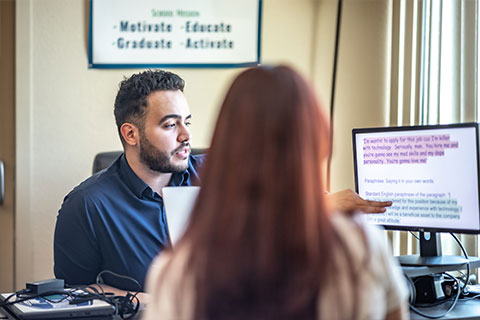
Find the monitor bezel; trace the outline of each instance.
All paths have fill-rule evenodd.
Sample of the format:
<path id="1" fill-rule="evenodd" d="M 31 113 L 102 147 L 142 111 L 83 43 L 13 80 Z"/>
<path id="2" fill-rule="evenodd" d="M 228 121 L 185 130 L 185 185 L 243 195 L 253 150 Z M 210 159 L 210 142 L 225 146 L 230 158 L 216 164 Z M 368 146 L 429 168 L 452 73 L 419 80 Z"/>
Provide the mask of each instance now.
<path id="1" fill-rule="evenodd" d="M 359 193 L 358 176 L 356 135 L 359 134 L 382 132 L 415 131 L 414 130 L 418 131 L 436 129 L 461 128 L 474 128 L 475 130 L 476 151 L 477 157 L 477 191 L 479 195 L 478 199 L 479 205 L 478 219 L 479 227 L 478 229 L 459 229 L 451 228 L 429 227 L 397 226 L 378 224 L 388 230 L 412 231 L 419 232 L 450 232 L 466 234 L 480 234 L 480 168 L 479 123 L 473 122 L 466 123 L 447 124 L 431 125 L 420 125 L 408 126 L 386 127 L 352 128 L 353 155 L 355 191 Z"/>

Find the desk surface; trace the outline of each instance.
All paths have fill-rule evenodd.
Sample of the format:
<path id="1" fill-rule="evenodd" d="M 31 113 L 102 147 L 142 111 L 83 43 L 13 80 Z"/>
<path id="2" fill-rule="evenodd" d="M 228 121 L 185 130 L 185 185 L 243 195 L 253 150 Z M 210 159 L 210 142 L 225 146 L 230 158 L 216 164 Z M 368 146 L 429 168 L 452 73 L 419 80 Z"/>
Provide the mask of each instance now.
<path id="1" fill-rule="evenodd" d="M 414 277 L 427 275 L 444 272 L 450 271 L 454 271 L 459 270 L 458 266 L 438 266 L 436 267 L 402 267 L 405 274 L 410 277 Z M 480 267 L 480 257 L 469 257 L 470 265 L 470 269 L 472 270 Z M 466 265 L 461 267 L 462 270 L 466 269 Z"/>
<path id="2" fill-rule="evenodd" d="M 480 300 L 476 299 L 475 300 L 469 299 L 459 299 L 458 303 L 453 310 L 448 313 L 445 317 L 439 318 L 448 320 L 457 319 L 461 320 L 480 319 Z M 451 300 L 443 305 L 441 305 L 429 308 L 424 308 L 418 309 L 427 314 L 432 316 L 437 315 L 443 313 L 448 309 L 451 304 Z M 410 310 L 410 319 L 415 320 L 423 320 L 428 318 L 421 316 L 417 314 Z"/>
<path id="3" fill-rule="evenodd" d="M 18 320 L 18 319 L 11 315 L 5 310 L 1 307 L 0 308 L 0 320 Z M 143 307 L 141 311 L 140 309 L 139 311 L 132 320 L 136 320 L 141 319 L 143 310 Z M 121 320 L 123 319 L 119 316 L 117 316 L 112 319 L 116 320 Z M 75 318 L 79 320 L 84 319 L 88 319 L 86 318 Z"/>

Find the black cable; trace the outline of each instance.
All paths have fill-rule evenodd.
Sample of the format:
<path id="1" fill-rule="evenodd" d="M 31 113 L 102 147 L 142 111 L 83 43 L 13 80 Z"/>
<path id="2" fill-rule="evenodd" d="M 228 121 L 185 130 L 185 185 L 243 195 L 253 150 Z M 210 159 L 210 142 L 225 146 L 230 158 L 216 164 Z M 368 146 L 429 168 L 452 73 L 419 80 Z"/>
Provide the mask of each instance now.
<path id="1" fill-rule="evenodd" d="M 465 294 L 466 294 L 466 288 L 469 281 L 470 273 L 470 264 L 468 255 L 464 247 L 458 238 L 451 232 L 450 231 L 450 235 L 454 238 L 461 249 L 467 261 L 466 268 L 467 266 L 467 273 L 466 278 L 464 282 L 464 285 L 462 289 L 462 293 Z"/>
<path id="2" fill-rule="evenodd" d="M 441 318 L 447 315 L 456 305 L 460 296 L 461 291 L 459 280 L 447 273 L 443 274 L 451 278 L 457 286 L 457 293 L 454 300 L 448 309 L 443 313 L 435 315 L 431 315 L 423 312 L 419 310 L 412 304 L 410 304 L 410 309 L 414 312 L 424 317 L 431 319 L 436 319 Z"/>
<path id="3" fill-rule="evenodd" d="M 415 303 L 416 297 L 416 290 L 415 285 L 412 279 L 405 273 L 404 272 L 404 277 L 405 277 L 407 281 L 407 285 L 409 288 L 409 294 L 410 292 L 409 299 L 409 304 L 413 305 Z"/>
<path id="4" fill-rule="evenodd" d="M 112 296 L 110 299 L 115 307 L 117 313 L 121 318 L 126 320 L 131 319 L 135 316 L 138 311 L 140 306 L 140 302 L 137 296 L 141 290 L 141 286 L 137 280 L 131 277 L 118 274 L 112 271 L 108 270 L 103 270 L 98 274 L 96 279 L 96 283 L 100 288 L 104 297 L 105 293 L 102 284 L 104 284 L 103 280 L 101 276 L 104 274 L 110 274 L 120 278 L 128 280 L 132 282 L 136 285 L 138 289 L 133 294 L 129 293 L 125 296 Z"/>
<path id="5" fill-rule="evenodd" d="M 456 272 L 460 273 L 462 276 L 462 277 L 466 278 L 467 274 L 466 276 L 466 272 L 465 274 L 464 272 L 460 270 L 456 270 Z"/>
<path id="6" fill-rule="evenodd" d="M 18 293 L 16 292 L 15 292 L 11 294 L 1 302 L 0 303 L 0 307 L 4 306 L 2 305 L 7 305 L 8 301 Z"/>
<path id="7" fill-rule="evenodd" d="M 100 286 L 103 284 L 103 279 L 100 277 L 104 274 L 111 274 L 119 278 L 120 278 L 132 281 L 134 283 L 135 283 L 138 288 L 135 293 L 135 295 L 142 289 L 141 286 L 137 280 L 131 277 L 122 275 L 119 274 L 109 270 L 103 270 L 97 275 L 96 280 L 96 284 Z"/>
<path id="8" fill-rule="evenodd" d="M 471 297 L 466 297 L 461 300 L 465 301 L 468 300 L 472 300 L 480 298 L 480 294 L 476 294 L 478 295 L 475 295 Z"/>
<path id="9" fill-rule="evenodd" d="M 420 240 L 420 238 L 415 234 L 411 231 L 408 232 L 412 235 L 412 236 L 418 240 Z"/>
<path id="10" fill-rule="evenodd" d="M 11 294 L 4 300 L 0 302 L 0 307 L 2 307 L 10 305 L 16 303 L 16 301 L 10 302 L 9 301 L 12 297 L 16 296 L 17 292 L 15 292 Z"/>
<path id="11" fill-rule="evenodd" d="M 96 299 L 103 301 L 113 306 L 115 311 L 114 315 L 116 316 L 119 315 L 119 306 L 115 299 L 116 296 L 112 293 L 108 292 L 105 292 L 101 285 L 97 284 L 99 286 L 97 287 L 89 285 L 85 286 L 78 286 L 72 287 L 78 290 L 82 290 L 83 294 L 79 295 L 77 298 L 70 302 L 71 304 L 79 303 Z M 97 289 L 100 288 L 101 292 Z"/>
<path id="12" fill-rule="evenodd" d="M 140 303 L 136 295 L 138 292 L 134 294 L 129 293 L 125 296 L 117 296 L 112 293 L 106 292 L 104 290 L 100 285 L 104 282 L 99 278 L 97 282 L 99 288 L 92 286 L 79 286 L 75 288 L 80 289 L 87 293 L 90 296 L 79 295 L 79 303 L 87 301 L 96 299 L 101 300 L 114 306 L 115 311 L 114 315 L 126 320 L 134 318 L 138 311 L 140 306 Z M 114 274 L 115 273 L 109 271 L 106 273 L 110 273 Z M 122 278 L 129 278 L 125 276 L 122 276 Z M 70 303 L 75 303 L 75 298 L 74 300 Z"/>
<path id="13" fill-rule="evenodd" d="M 330 102 L 330 133 L 331 145 L 333 144 L 334 120 L 334 109 L 336 88 L 337 68 L 338 64 L 339 50 L 339 46 L 341 26 L 343 2 L 342 0 L 338 0 L 336 28 L 335 39 L 334 56 L 332 78 L 332 82 Z M 331 185 L 331 176 L 330 171 L 332 159 L 332 152 L 330 152 L 328 157 L 327 166 L 327 190 L 330 190 Z"/>

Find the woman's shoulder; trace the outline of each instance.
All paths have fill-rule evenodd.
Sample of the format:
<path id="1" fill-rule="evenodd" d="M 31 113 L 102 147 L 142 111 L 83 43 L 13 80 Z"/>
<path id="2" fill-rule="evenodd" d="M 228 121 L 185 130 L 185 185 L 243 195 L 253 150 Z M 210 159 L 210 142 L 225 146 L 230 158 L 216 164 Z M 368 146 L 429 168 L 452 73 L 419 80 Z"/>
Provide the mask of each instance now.
<path id="1" fill-rule="evenodd" d="M 158 287 L 158 283 L 169 285 L 174 285 L 177 280 L 183 275 L 187 260 L 188 250 L 186 247 L 179 247 L 176 251 L 166 250 L 160 253 L 153 261 L 149 268 L 147 276 L 147 290 L 154 291 Z"/>
<path id="2" fill-rule="evenodd" d="M 345 302 L 345 310 L 348 305 L 352 306 L 356 300 L 358 304 L 358 319 L 380 318 L 399 307 L 406 302 L 408 292 L 405 287 L 404 280 L 400 267 L 392 255 L 386 232 L 378 227 L 367 223 L 365 214 L 353 215 L 345 215 L 341 213 L 334 213 L 332 217 L 332 225 L 343 245 L 343 250 L 335 250 L 336 264 L 336 279 L 330 291 L 339 291 Z M 359 289 L 370 292 L 367 300 L 364 295 L 359 294 L 356 298 L 349 293 Z M 354 274 L 356 285 L 349 280 L 349 275 Z M 324 306 L 329 312 L 332 307 Z M 345 312 L 340 309 L 332 312 Z M 324 295 L 324 299 L 329 300 Z"/>

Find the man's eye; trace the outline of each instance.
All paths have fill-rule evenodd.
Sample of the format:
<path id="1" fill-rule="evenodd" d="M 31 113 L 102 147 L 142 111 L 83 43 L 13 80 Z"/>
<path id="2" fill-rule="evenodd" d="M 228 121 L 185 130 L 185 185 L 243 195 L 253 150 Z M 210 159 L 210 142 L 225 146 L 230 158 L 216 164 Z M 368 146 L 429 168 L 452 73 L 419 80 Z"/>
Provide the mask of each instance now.
<path id="1" fill-rule="evenodd" d="M 175 127 L 175 123 L 171 123 L 173 124 L 166 124 L 165 127 L 168 128 L 174 128 Z"/>
<path id="2" fill-rule="evenodd" d="M 185 124 L 188 128 L 191 124 L 191 122 L 186 122 Z"/>

